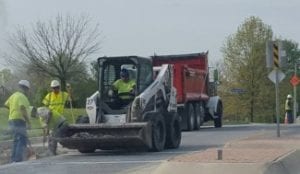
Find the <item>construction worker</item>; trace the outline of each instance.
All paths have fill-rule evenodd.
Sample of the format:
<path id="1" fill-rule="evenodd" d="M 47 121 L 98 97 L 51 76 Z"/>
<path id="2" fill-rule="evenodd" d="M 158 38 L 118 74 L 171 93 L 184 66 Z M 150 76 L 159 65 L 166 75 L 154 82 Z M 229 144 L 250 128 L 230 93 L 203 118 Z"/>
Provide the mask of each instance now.
<path id="1" fill-rule="evenodd" d="M 25 80 L 21 80 L 18 82 L 19 88 L 20 90 L 14 93 L 9 97 L 5 103 L 5 107 L 9 109 L 9 126 L 13 135 L 13 144 L 11 156 L 11 162 L 19 162 L 24 160 L 23 155 L 27 146 L 27 133 L 26 128 L 31 128 L 31 125 L 29 119 L 28 112 L 30 104 L 28 99 L 27 97 L 30 86 L 30 85 L 29 81 Z"/>
<path id="2" fill-rule="evenodd" d="M 51 109 L 51 111 L 55 111 L 59 113 L 59 114 L 63 114 L 64 112 L 64 107 L 67 100 L 69 100 L 69 94 L 66 92 L 60 90 L 60 83 L 56 80 L 52 80 L 50 86 L 52 90 L 52 92 L 48 93 L 45 97 L 42 102 L 43 104 Z"/>
<path id="3" fill-rule="evenodd" d="M 289 124 L 294 122 L 293 114 L 292 110 L 293 112 L 292 105 L 292 95 L 288 94 L 287 97 L 285 104 L 285 108 L 287 119 Z"/>
<path id="4" fill-rule="evenodd" d="M 66 132 L 68 128 L 68 124 L 65 118 L 60 114 L 54 110 L 52 110 L 46 107 L 39 107 L 37 110 L 37 114 L 40 120 L 41 125 L 45 132 L 49 133 L 50 137 L 49 138 L 48 145 L 48 149 L 44 156 L 49 156 L 56 155 L 57 153 L 57 142 L 54 138 L 60 137 L 64 137 Z"/>
<path id="5" fill-rule="evenodd" d="M 129 73 L 127 69 L 123 68 L 120 72 L 120 76 L 121 78 L 115 81 L 112 85 L 113 91 L 116 91 L 120 100 L 120 105 L 128 104 L 130 100 L 132 100 L 134 93 L 134 89 L 136 84 L 134 80 L 133 79 L 129 79 Z M 112 92 L 110 92 L 109 95 L 112 95 Z"/>

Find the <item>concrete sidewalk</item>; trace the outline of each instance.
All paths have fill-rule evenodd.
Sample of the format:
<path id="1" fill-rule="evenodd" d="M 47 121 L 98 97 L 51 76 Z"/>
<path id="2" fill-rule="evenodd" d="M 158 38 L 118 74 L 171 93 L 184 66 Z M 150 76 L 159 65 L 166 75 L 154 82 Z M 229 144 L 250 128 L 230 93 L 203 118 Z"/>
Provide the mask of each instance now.
<path id="1" fill-rule="evenodd" d="M 217 149 L 213 148 L 200 152 L 183 155 L 175 157 L 162 164 L 151 173 L 156 174 L 161 174 L 166 173 L 179 174 L 183 173 L 190 174 L 241 174 L 239 173 L 248 174 L 300 174 L 300 151 L 298 150 L 300 146 L 300 136 L 296 134 L 289 136 L 283 134 L 280 138 L 275 137 L 273 132 L 262 132 L 262 133 L 246 138 L 226 143 L 222 149 Z M 222 159 L 218 160 L 218 152 L 222 151 Z"/>

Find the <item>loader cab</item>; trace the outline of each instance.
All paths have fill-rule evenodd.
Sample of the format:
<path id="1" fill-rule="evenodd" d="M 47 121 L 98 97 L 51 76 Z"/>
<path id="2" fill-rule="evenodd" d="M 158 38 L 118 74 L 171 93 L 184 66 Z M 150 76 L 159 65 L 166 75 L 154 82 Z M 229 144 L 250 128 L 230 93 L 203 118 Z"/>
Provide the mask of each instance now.
<path id="1" fill-rule="evenodd" d="M 151 59 L 141 57 L 133 56 L 128 56 L 126 57 L 102 57 L 98 59 L 99 73 L 98 79 L 99 93 L 99 100 L 101 104 L 101 109 L 104 113 L 108 114 L 115 113 L 126 113 L 128 107 L 137 95 L 138 95 L 142 92 L 152 83 L 153 77 L 152 63 Z M 126 69 L 128 73 L 129 77 L 128 78 L 130 82 L 135 84 L 132 91 L 125 93 L 119 93 L 115 88 L 114 83 L 118 80 L 122 78 L 120 73 L 122 69 Z"/>

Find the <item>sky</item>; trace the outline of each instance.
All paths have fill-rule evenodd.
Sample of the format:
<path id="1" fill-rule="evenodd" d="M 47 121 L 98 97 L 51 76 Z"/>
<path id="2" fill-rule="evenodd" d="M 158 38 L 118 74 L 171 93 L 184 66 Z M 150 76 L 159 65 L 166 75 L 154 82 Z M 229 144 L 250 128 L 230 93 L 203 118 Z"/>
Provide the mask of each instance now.
<path id="1" fill-rule="evenodd" d="M 222 54 L 220 50 L 229 35 L 234 34 L 239 26 L 250 16 L 257 16 L 265 23 L 271 26 L 275 36 L 300 42 L 300 24 L 299 20 L 300 14 L 300 0 L 236 0 L 0 0 L 0 56 L 4 51 L 9 52 L 7 45 L 7 36 L 14 31 L 15 27 L 19 26 L 23 26 L 27 27 L 39 20 L 50 20 L 58 14 L 77 16 L 84 14 L 92 17 L 94 24 L 99 23 L 101 32 L 101 49 L 94 59 L 101 56 L 122 56 L 135 55 L 148 57 L 154 54 L 181 54 L 202 52 L 209 51 L 209 60 L 211 64 L 222 61 Z M 0 69 L 4 67 L 4 63 L 3 57 L 0 57 Z"/>

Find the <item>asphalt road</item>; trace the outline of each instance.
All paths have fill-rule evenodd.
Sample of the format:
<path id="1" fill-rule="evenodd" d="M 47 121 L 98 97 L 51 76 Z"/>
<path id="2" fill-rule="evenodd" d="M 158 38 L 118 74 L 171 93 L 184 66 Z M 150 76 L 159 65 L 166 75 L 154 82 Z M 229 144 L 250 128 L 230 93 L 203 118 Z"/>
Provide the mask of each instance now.
<path id="1" fill-rule="evenodd" d="M 205 149 L 213 147 L 221 147 L 228 141 L 246 137 L 260 132 L 264 130 L 273 131 L 276 135 L 276 125 L 250 124 L 252 125 L 246 125 L 224 126 L 226 127 L 216 129 L 211 127 L 206 127 L 202 128 L 198 131 L 188 132 L 183 132 L 182 142 L 179 149 L 166 150 L 161 152 L 141 152 L 119 151 L 98 151 L 92 154 L 81 154 L 76 151 L 71 151 L 66 154 L 37 160 L 11 164 L 0 166 L 0 173 L 6 174 L 55 174 L 71 174 L 94 173 L 108 174 L 125 173 L 133 173 L 141 169 L 145 169 L 149 168 L 149 173 L 153 168 L 153 166 L 157 166 L 162 162 L 174 156 L 182 154 L 205 150 Z"/>

